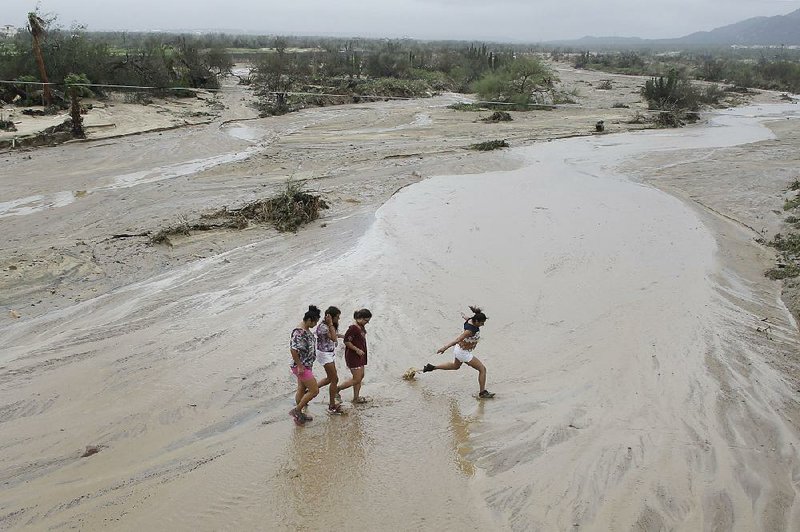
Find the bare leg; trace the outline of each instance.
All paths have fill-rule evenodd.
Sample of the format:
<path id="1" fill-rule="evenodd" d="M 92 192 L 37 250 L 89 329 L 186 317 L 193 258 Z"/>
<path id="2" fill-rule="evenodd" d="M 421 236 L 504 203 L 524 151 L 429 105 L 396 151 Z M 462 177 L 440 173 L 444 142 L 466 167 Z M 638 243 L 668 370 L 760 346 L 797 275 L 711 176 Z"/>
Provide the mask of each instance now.
<path id="1" fill-rule="evenodd" d="M 329 392 L 330 400 L 330 406 L 332 407 L 336 405 L 335 398 L 339 390 L 338 385 L 338 374 L 336 368 L 335 363 L 331 362 L 326 364 L 323 366 L 326 372 L 326 377 L 325 377 L 317 383 L 320 388 L 326 385 L 330 384 Z"/>
<path id="2" fill-rule="evenodd" d="M 304 384 L 298 379 L 296 392 L 295 397 L 295 401 L 296 405 L 298 405 L 302 399 L 302 398 L 305 393 L 306 388 Z"/>
<path id="3" fill-rule="evenodd" d="M 485 390 L 486 376 L 487 371 L 485 367 L 481 361 L 477 357 L 473 357 L 467 364 L 475 369 L 479 371 L 478 378 L 479 385 L 480 389 L 479 392 L 483 392 Z"/>
<path id="4" fill-rule="evenodd" d="M 318 395 L 319 389 L 316 380 L 312 378 L 306 381 L 299 382 L 299 389 L 300 387 L 304 388 L 305 392 L 300 399 L 297 404 L 296 410 L 299 412 L 312 400 Z"/>
<path id="5" fill-rule="evenodd" d="M 352 377 L 346 381 L 339 384 L 338 387 L 338 391 L 352 387 L 354 388 L 354 400 L 359 397 L 360 389 L 364 374 L 364 368 L 363 367 L 359 368 L 351 368 Z"/>
<path id="6" fill-rule="evenodd" d="M 353 401 L 358 402 L 360 395 L 361 383 L 364 377 L 365 370 L 364 366 L 353 373 L 353 379 L 354 383 L 353 384 L 354 396 Z"/>
<path id="7" fill-rule="evenodd" d="M 457 370 L 461 367 L 462 363 L 459 359 L 454 359 L 453 362 L 445 363 L 434 366 L 434 369 L 447 370 Z"/>

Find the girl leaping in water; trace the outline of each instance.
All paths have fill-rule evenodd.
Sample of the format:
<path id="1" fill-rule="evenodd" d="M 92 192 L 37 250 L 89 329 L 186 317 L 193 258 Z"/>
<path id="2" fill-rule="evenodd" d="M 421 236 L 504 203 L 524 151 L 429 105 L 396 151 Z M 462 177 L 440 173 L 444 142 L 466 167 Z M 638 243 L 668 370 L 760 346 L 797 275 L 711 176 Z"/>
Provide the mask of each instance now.
<path id="1" fill-rule="evenodd" d="M 472 354 L 479 341 L 480 337 L 480 328 L 485 324 L 487 317 L 478 307 L 469 306 L 474 315 L 467 319 L 465 315 L 464 331 L 455 339 L 439 349 L 437 353 L 441 354 L 455 345 L 453 362 L 434 365 L 429 363 L 424 366 L 423 372 L 429 372 L 435 370 L 458 370 L 464 362 L 478 371 L 479 398 L 490 398 L 496 395 L 485 388 L 486 378 L 486 368 L 480 360 Z"/>

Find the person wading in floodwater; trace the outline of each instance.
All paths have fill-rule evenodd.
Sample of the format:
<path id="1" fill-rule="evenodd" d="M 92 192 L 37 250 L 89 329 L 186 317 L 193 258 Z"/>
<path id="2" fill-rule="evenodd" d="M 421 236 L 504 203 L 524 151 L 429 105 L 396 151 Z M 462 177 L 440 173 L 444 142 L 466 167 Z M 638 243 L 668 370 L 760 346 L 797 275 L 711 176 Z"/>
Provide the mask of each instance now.
<path id="1" fill-rule="evenodd" d="M 335 349 L 337 345 L 337 338 L 343 337 L 337 333 L 341 311 L 336 306 L 330 306 L 325 312 L 324 320 L 318 325 L 316 330 L 317 342 L 316 359 L 324 368 L 326 372 L 326 376 L 316 384 L 321 388 L 329 384 L 329 399 L 328 413 L 338 415 L 343 413 L 341 405 L 336 402 L 336 397 L 338 393 L 338 375 L 335 363 Z"/>
<path id="2" fill-rule="evenodd" d="M 315 335 L 310 329 L 314 327 L 320 319 L 320 311 L 317 307 L 312 305 L 305 314 L 301 323 L 291 332 L 290 349 L 292 358 L 291 371 L 297 378 L 297 388 L 295 397 L 296 407 L 289 411 L 289 415 L 293 418 L 296 424 L 301 426 L 314 418 L 302 412 L 304 407 L 318 395 L 318 385 L 312 371 L 313 364 L 316 356 L 315 347 Z"/>
<path id="3" fill-rule="evenodd" d="M 367 351 L 366 326 L 371 319 L 372 315 L 368 309 L 359 309 L 354 314 L 354 322 L 348 329 L 345 334 L 343 339 L 346 348 L 345 353 L 345 361 L 352 374 L 352 377 L 338 386 L 339 391 L 352 387 L 354 392 L 353 403 L 359 404 L 367 402 L 368 399 L 360 395 L 361 386 L 364 376 L 367 363 Z"/>
<path id="4" fill-rule="evenodd" d="M 458 370 L 464 362 L 478 371 L 479 398 L 489 398 L 494 397 L 494 393 L 488 391 L 485 386 L 486 380 L 486 369 L 483 363 L 472 354 L 480 339 L 480 329 L 485 323 L 487 319 L 486 315 L 477 307 L 469 306 L 474 315 L 468 319 L 462 315 L 466 320 L 463 326 L 463 332 L 455 339 L 439 349 L 437 353 L 442 354 L 455 345 L 453 362 L 434 365 L 429 363 L 424 366 L 423 372 L 429 372 L 435 370 Z"/>

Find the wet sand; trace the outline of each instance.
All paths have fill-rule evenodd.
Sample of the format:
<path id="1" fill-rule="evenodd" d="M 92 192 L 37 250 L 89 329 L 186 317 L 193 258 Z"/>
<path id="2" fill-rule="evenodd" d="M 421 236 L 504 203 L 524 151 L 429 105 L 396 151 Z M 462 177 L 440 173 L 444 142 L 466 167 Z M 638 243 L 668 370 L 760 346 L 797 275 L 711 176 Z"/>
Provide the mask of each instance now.
<path id="1" fill-rule="evenodd" d="M 147 228 L 147 216 L 169 218 L 164 203 L 189 210 L 279 183 L 277 175 L 257 176 L 267 163 L 309 173 L 336 204 L 317 226 L 289 236 L 260 231 L 199 237 L 168 251 L 130 252 L 132 264 L 151 264 L 139 274 L 73 281 L 73 300 L 49 299 L 0 327 L 0 448 L 0 524 L 3 528 L 268 529 L 648 530 L 794 530 L 800 521 L 795 494 L 799 414 L 795 399 L 797 326 L 779 297 L 779 284 L 762 277 L 771 260 L 740 212 L 729 212 L 722 189 L 709 170 L 732 158 L 758 160 L 774 133 L 748 116 L 765 110 L 727 111 L 704 127 L 539 142 L 503 153 L 474 154 L 445 147 L 484 134 L 453 117 L 437 101 L 381 104 L 324 110 L 205 134 L 214 143 L 198 143 L 197 132 L 172 132 L 154 148 L 149 138 L 103 147 L 66 146 L 39 156 L 39 169 L 53 159 L 96 155 L 96 176 L 74 173 L 30 185 L 30 195 L 86 189 L 74 202 L 0 217 L 19 249 L 36 258 L 51 232 L 61 240 L 82 239 L 102 259 L 102 234 Z M 308 303 L 340 305 L 347 317 L 356 307 L 369 306 L 375 316 L 368 327 L 371 355 L 364 392 L 374 400 L 341 418 L 325 416 L 321 394 L 310 409 L 317 419 L 299 430 L 288 420 L 294 388 L 288 370 L 287 337 Z M 460 331 L 459 313 L 476 302 L 490 315 L 477 354 L 487 365 L 495 400 L 478 402 L 474 370 L 425 374 L 410 383 L 399 378 L 408 367 L 449 358 L 432 352 Z M 174 170 L 208 157 L 234 157 L 233 162 L 184 173 Z M 24 159 L 12 160 L 22 177 L 36 172 Z M 23 196 L 4 181 L 2 201 Z M 81 459 L 86 445 L 100 445 L 100 453 Z M 420 156 L 420 137 L 438 153 Z M 19 302 L 26 289 L 6 281 Z M 119 242 L 107 241 L 109 257 L 120 251 Z M 260 150 L 238 161 L 234 158 L 254 145 Z M 353 154 L 342 155 L 342 144 L 353 143 Z M 763 201 L 756 187 L 745 199 Z M 702 160 L 695 173 L 687 161 Z"/>

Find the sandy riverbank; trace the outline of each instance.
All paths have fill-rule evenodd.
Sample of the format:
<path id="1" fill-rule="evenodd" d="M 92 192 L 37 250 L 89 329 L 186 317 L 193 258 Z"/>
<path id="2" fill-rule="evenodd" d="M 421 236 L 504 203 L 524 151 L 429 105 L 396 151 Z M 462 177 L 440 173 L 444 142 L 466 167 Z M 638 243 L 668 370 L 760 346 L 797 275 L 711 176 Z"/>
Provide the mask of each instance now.
<path id="1" fill-rule="evenodd" d="M 2 243 L 2 291 L 6 313 L 0 332 L 4 350 L 0 364 L 0 482 L 2 527 L 164 528 L 193 529 L 334 527 L 420 529 L 695 529 L 791 530 L 799 523 L 794 481 L 799 414 L 795 400 L 797 328 L 778 297 L 779 285 L 762 277 L 773 255 L 753 241 L 752 228 L 779 220 L 757 218 L 763 206 L 782 206 L 781 178 L 790 176 L 798 141 L 787 121 L 769 124 L 777 139 L 762 130 L 726 144 L 700 128 L 649 133 L 657 139 L 651 149 L 628 148 L 626 135 L 546 142 L 591 131 L 601 118 L 612 133 L 642 126 L 624 124 L 638 104 L 637 79 L 563 70 L 563 82 L 582 87 L 581 104 L 549 112 L 515 113 L 512 123 L 490 125 L 445 107 L 457 96 L 311 110 L 276 118 L 207 126 L 2 155 L 0 228 L 11 237 Z M 366 389 L 375 401 L 342 419 L 321 417 L 299 432 L 286 418 L 291 392 L 285 352 L 286 333 L 308 302 L 374 309 L 370 340 L 375 347 Z M 289 175 L 306 179 L 333 204 L 320 223 L 289 236 L 263 228 L 193 235 L 168 247 L 152 247 L 139 235 L 208 210 L 273 193 Z M 499 399 L 479 404 L 472 397 L 474 374 L 430 374 L 409 385 L 398 377 L 410 365 L 421 365 L 440 342 L 457 331 L 460 307 L 479 299 L 491 317 L 481 349 Z M 463 146 L 496 137 L 529 148 L 483 154 L 466 151 Z M 613 79 L 614 91 L 597 91 L 600 79 Z M 636 183 L 647 180 L 685 201 Z M 100 445 L 100 453 L 81 459 L 87 445 Z M 758 100 L 778 102 L 778 96 L 761 93 Z M 632 109 L 612 108 L 620 99 Z"/>

